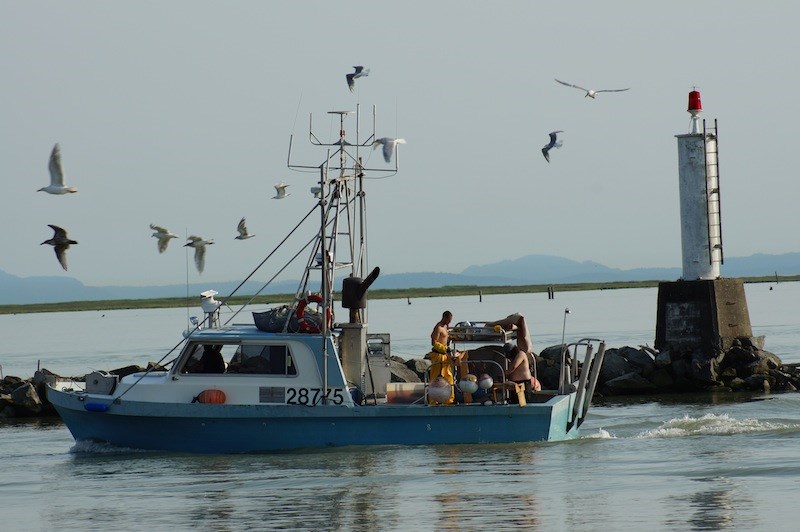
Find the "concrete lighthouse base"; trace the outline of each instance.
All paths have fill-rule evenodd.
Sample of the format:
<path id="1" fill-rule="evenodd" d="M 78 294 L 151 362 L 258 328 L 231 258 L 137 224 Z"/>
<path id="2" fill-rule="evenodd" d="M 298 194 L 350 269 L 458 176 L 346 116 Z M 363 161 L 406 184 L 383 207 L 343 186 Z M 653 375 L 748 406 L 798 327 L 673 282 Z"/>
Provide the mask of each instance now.
<path id="1" fill-rule="evenodd" d="M 723 351 L 732 347 L 737 339 L 752 337 L 752 331 L 742 279 L 720 279 L 665 282 L 659 283 L 655 345 L 657 350 L 696 348 L 717 351 Z"/>

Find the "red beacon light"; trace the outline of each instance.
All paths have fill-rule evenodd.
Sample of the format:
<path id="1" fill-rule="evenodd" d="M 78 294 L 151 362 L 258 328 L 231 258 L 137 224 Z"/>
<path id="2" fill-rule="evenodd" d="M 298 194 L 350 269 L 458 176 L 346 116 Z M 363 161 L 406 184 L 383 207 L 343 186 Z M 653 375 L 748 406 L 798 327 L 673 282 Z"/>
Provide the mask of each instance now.
<path id="1" fill-rule="evenodd" d="M 696 116 L 700 112 L 702 111 L 702 108 L 700 92 L 696 90 L 689 92 L 688 111 L 692 116 Z"/>
<path id="2" fill-rule="evenodd" d="M 691 134 L 696 134 L 700 132 L 700 129 L 698 115 L 702 110 L 700 91 L 694 90 L 689 93 L 688 109 L 687 109 L 691 116 L 690 131 Z"/>

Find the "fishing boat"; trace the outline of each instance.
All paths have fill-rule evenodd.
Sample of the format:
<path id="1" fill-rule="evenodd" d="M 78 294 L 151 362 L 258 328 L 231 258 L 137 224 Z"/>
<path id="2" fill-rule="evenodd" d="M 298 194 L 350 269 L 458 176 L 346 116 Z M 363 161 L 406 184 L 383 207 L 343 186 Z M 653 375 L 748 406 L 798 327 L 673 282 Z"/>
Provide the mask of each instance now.
<path id="1" fill-rule="evenodd" d="M 425 376 L 419 384 L 390 382 L 391 334 L 368 332 L 368 290 L 380 273 L 379 268 L 367 269 L 365 176 L 397 174 L 399 152 L 390 168 L 367 168 L 361 155 L 375 143 L 375 108 L 372 112 L 372 134 L 360 139 L 359 107 L 354 111 L 331 111 L 340 126 L 338 138 L 323 143 L 313 132 L 313 120 L 309 118 L 309 141 L 327 153 L 321 164 L 309 166 L 294 163 L 290 136 L 288 164 L 291 169 L 319 171 L 319 180 L 312 190 L 317 198 L 303 220 L 317 218 L 296 257 L 308 256 L 294 299 L 276 307 L 252 311 L 252 321 L 241 307 L 223 322 L 220 310 L 226 303 L 213 289 L 199 294 L 203 317 L 160 362 L 172 357 L 170 361 L 122 378 L 101 371 L 87 375 L 84 386 L 50 386 L 47 396 L 77 441 L 103 442 L 118 447 L 195 453 L 245 453 L 360 445 L 482 444 L 563 440 L 575 437 L 589 409 L 606 345 L 599 339 L 582 339 L 562 346 L 560 383 L 552 389 L 532 390 L 507 380 L 502 346 L 516 338 L 515 327 L 500 327 L 484 321 L 463 322 L 450 329 L 448 350 L 468 353 L 458 361 L 433 362 L 450 366 L 450 380 Z M 345 121 L 355 115 L 355 139 L 346 138 Z M 250 279 L 273 255 L 278 247 L 246 279 Z M 291 236 L 303 228 L 302 221 L 288 232 Z"/>

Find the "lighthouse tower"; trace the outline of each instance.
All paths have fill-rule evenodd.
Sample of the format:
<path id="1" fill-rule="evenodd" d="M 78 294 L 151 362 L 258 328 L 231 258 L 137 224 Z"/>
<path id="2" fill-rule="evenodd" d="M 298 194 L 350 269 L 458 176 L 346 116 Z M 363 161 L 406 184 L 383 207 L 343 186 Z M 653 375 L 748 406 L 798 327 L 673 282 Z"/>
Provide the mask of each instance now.
<path id="1" fill-rule="evenodd" d="M 723 261 L 719 177 L 718 170 L 717 133 L 716 120 L 712 132 L 706 131 L 705 121 L 701 124 L 698 116 L 702 109 L 699 91 L 693 90 L 689 95 L 689 103 L 688 112 L 692 115 L 689 134 L 676 135 L 678 142 L 679 178 L 683 280 L 715 279 L 720 277 L 720 266 Z"/>
<path id="2" fill-rule="evenodd" d="M 717 352 L 730 348 L 736 340 L 752 336 L 743 283 L 740 279 L 726 279 L 721 277 L 720 269 L 724 259 L 723 255 L 717 122 L 710 128 L 699 118 L 702 108 L 699 90 L 689 92 L 688 112 L 691 116 L 689 133 L 677 135 L 682 262 L 682 275 L 679 281 L 659 283 L 655 347 L 660 350 L 685 351 L 699 350 L 711 357 Z"/>

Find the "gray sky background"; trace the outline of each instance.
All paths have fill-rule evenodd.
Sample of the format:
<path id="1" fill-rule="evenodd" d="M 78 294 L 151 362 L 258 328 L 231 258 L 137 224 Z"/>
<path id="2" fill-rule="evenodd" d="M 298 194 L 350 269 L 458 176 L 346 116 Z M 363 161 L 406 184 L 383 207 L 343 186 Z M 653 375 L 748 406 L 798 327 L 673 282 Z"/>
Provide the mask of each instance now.
<path id="1" fill-rule="evenodd" d="M 305 148 L 309 113 L 314 113 L 316 135 L 331 140 L 338 130 L 325 111 L 363 106 L 362 131 L 369 129 L 369 108 L 378 106 L 377 135 L 405 137 L 398 176 L 368 182 L 370 261 L 385 272 L 448 271 L 534 254 L 550 254 L 622 268 L 681 265 L 676 139 L 688 129 L 687 94 L 695 84 L 702 92 L 705 119 L 718 119 L 725 256 L 797 251 L 798 185 L 793 162 L 800 106 L 797 102 L 800 6 L 791 2 L 444 2 L 420 1 L 386 2 L 0 1 L 0 169 L 4 186 L 0 223 L 3 227 L 1 269 L 15 275 L 70 275 L 89 285 L 182 283 L 186 276 L 185 239 L 176 240 L 159 256 L 149 223 L 214 239 L 201 278 L 191 266 L 191 281 L 240 280 L 265 256 L 314 202 L 309 191 L 317 176 L 286 169 L 288 137 L 294 131 L 298 161 L 317 165 L 325 154 Z M 79 188 L 77 195 L 53 196 L 35 190 L 48 184 L 47 158 L 55 142 L 60 142 L 67 183 Z M 63 226 L 79 244 L 68 251 L 69 273 L 62 272 L 50 247 L 38 244 L 52 235 L 47 223 Z M 590 88 L 632 88 L 628 92 L 602 94 L 594 101 L 554 81 L 554 77 Z M 564 146 L 546 163 L 540 151 L 552 129 L 564 130 Z M 343 77 L 358 63 L 372 69 L 351 95 Z M 235 224 L 244 215 L 255 238 L 236 242 Z M 277 180 L 289 182 L 292 195 L 283 201 L 271 200 Z M 385 166 L 377 150 L 367 164 Z"/>

